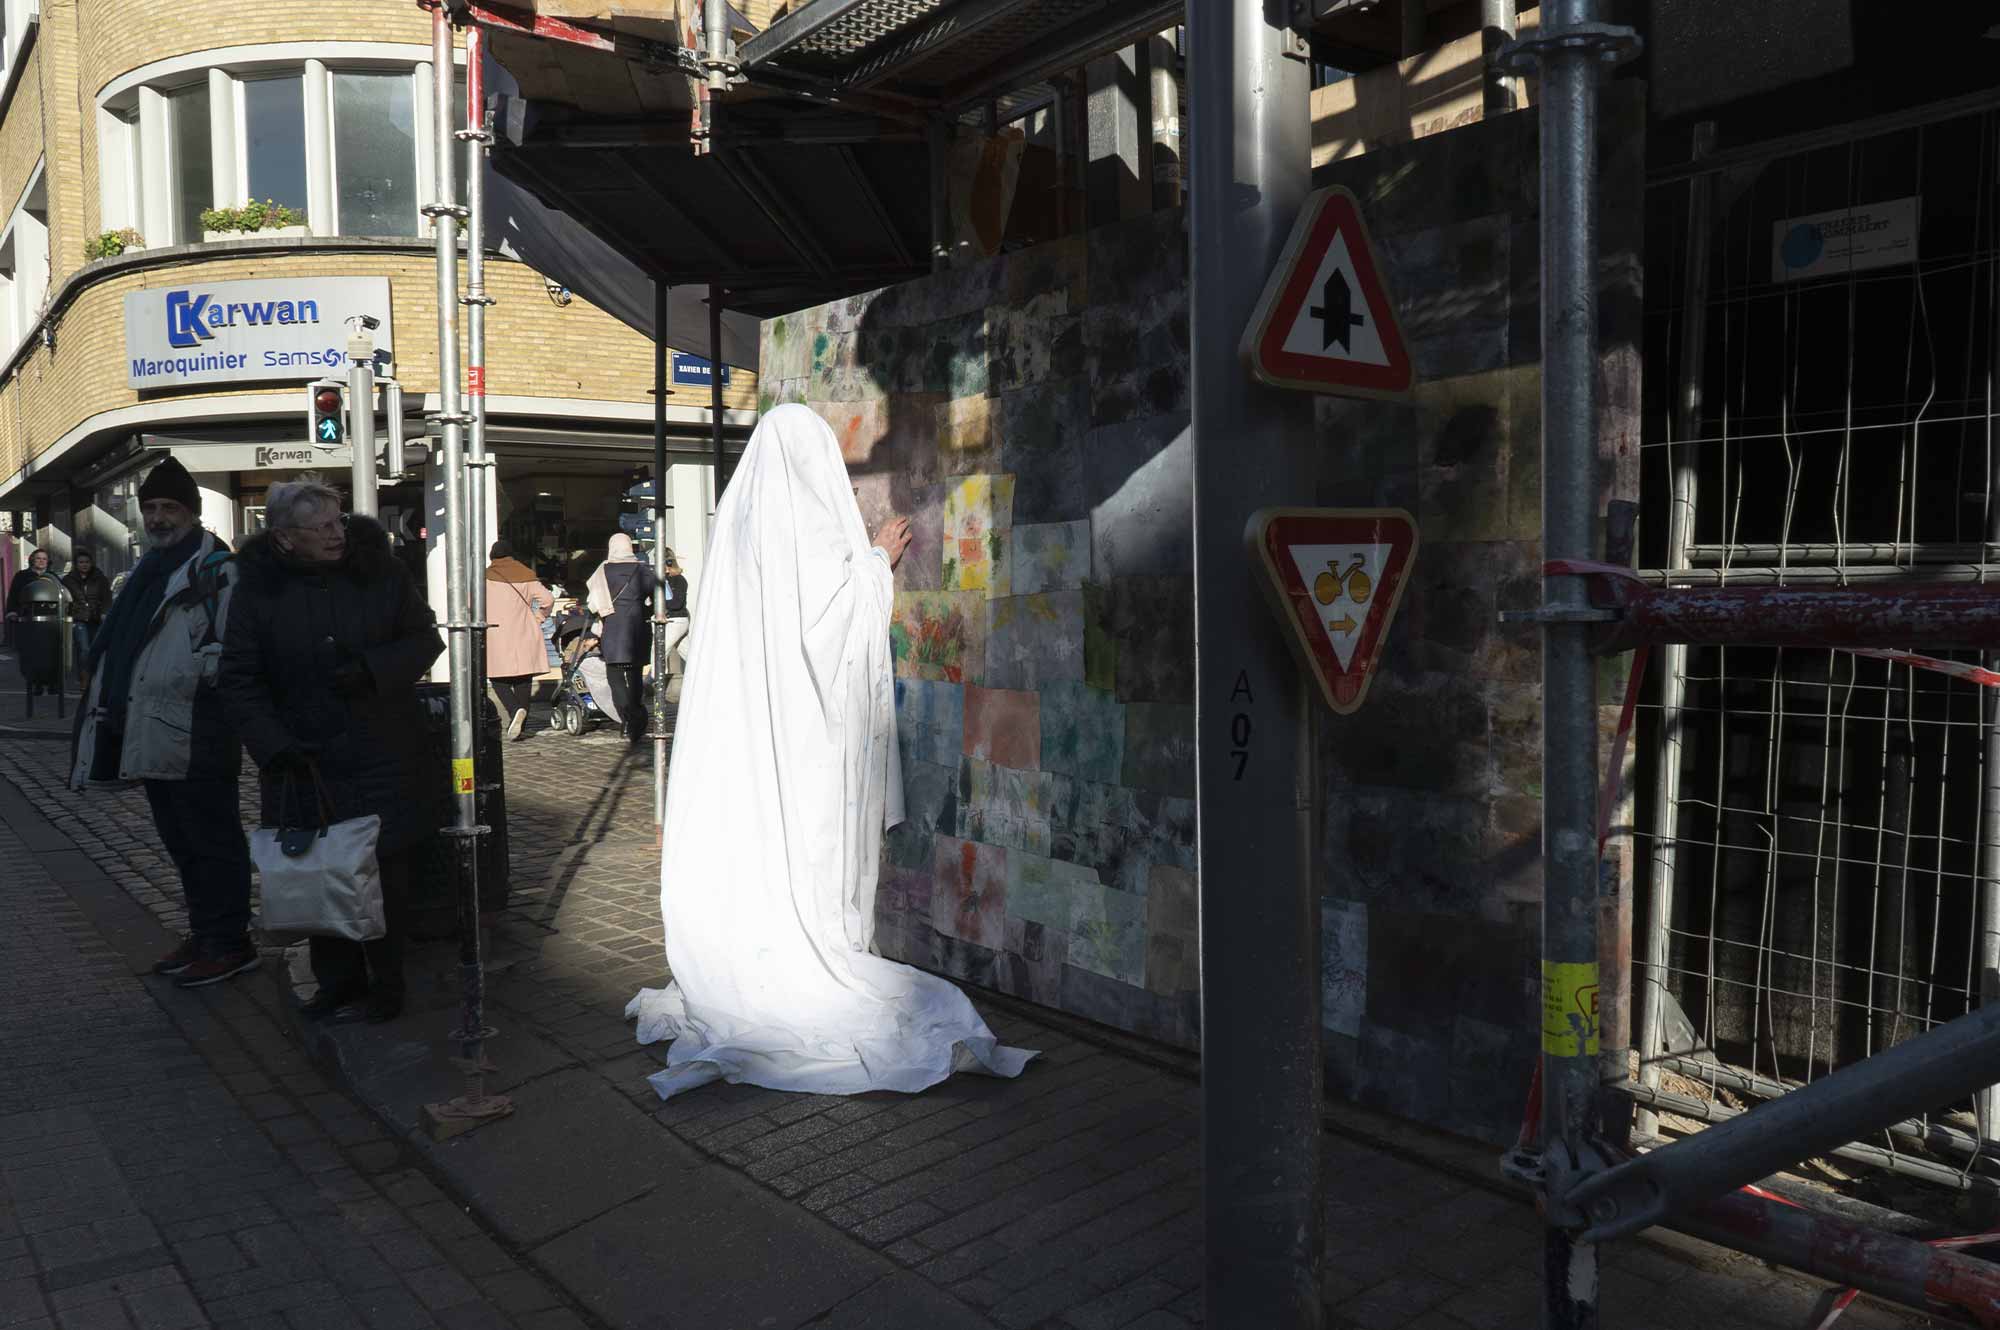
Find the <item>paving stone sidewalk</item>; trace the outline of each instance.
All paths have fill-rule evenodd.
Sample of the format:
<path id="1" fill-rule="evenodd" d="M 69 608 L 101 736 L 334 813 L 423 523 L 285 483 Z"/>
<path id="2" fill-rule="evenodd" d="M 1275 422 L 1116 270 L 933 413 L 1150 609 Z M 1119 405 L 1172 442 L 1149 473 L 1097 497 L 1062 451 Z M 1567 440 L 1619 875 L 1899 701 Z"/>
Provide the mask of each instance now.
<path id="1" fill-rule="evenodd" d="M 412 1157 L 352 1100 L 334 1089 L 242 985 L 189 993 L 134 975 L 133 959 L 108 944 L 71 896 L 83 871 L 65 842 L 24 822 L 16 793 L 0 788 L 0 897 L 9 923 L 0 940 L 0 1326 L 164 1330 L 203 1326 L 296 1330 L 336 1327 L 562 1330 L 587 1325 L 560 1291 L 506 1252 L 412 1165 Z"/>
<path id="2" fill-rule="evenodd" d="M 718 1084 L 661 1105 L 645 1082 L 661 1052 L 634 1047 L 622 1007 L 637 988 L 664 982 L 649 764 L 610 735 L 573 739 L 540 726 L 507 753 L 515 896 L 494 937 L 490 992 L 498 1089 L 516 1097 L 517 1116 L 425 1157 L 521 1256 L 608 1325 L 749 1325 L 746 1300 L 696 1286 L 743 1278 L 806 1243 L 824 1264 L 853 1267 L 821 1292 L 853 1296 L 830 1311 L 762 1325 L 1165 1329 L 1202 1323 L 1197 1092 L 1183 1059 L 975 993 L 998 1035 L 1044 1053 L 1018 1082 L 961 1076 L 920 1096 L 807 1097 Z M 1525 1330 L 1538 1324 L 1538 1223 L 1530 1206 L 1497 1187 L 1489 1149 L 1345 1109 L 1349 1133 L 1327 1136 L 1329 1258 L 1324 1291 L 1335 1330 Z M 1634 1330 L 1793 1330 L 1825 1302 L 1825 1287 L 1683 1239 L 1620 1243 L 1605 1252 L 1604 1323 Z M 337 1030 L 322 1050 L 398 1139 L 415 1143 L 412 1079 L 432 1076 L 456 999 L 453 949 L 420 948 L 403 1031 Z M 144 905 L 172 923 L 171 883 L 148 865 L 142 796 L 93 793 L 84 812 L 61 789 L 53 745 L 0 742 L 0 771 Z M 693 1222 L 713 1193 L 766 1227 L 718 1235 Z M 653 1191 L 602 1155 L 655 1150 L 675 1176 Z M 1841 1324 L 1866 1328 L 1927 1323 L 1864 1301 Z M 817 1236 L 824 1231 L 883 1260 L 871 1267 Z M 680 1222 L 676 1243 L 634 1237 Z M 690 1319 L 658 1310 L 669 1285 Z"/>

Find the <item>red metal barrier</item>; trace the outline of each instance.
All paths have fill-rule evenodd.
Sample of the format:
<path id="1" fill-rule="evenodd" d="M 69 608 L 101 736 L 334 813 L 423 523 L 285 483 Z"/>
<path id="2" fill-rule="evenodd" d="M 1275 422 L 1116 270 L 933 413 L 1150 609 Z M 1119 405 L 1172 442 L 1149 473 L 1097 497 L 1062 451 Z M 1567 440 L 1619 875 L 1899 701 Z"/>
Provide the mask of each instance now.
<path id="1" fill-rule="evenodd" d="M 1914 1239 L 1867 1228 L 1783 1202 L 1753 1187 L 1697 1205 L 1668 1222 L 1679 1231 L 1908 1306 L 1982 1327 L 2000 1327 L 2000 1266 Z"/>
<path id="2" fill-rule="evenodd" d="M 1846 586 L 1660 587 L 1641 580 L 1629 568 L 1608 564 L 1557 559 L 1544 565 L 1545 576 L 1589 576 L 1593 605 L 1616 613 L 1592 633 L 1593 651 L 1609 654 L 1655 644 L 1838 648 L 2000 649 L 2000 588 L 1972 583 L 1874 583 Z"/>

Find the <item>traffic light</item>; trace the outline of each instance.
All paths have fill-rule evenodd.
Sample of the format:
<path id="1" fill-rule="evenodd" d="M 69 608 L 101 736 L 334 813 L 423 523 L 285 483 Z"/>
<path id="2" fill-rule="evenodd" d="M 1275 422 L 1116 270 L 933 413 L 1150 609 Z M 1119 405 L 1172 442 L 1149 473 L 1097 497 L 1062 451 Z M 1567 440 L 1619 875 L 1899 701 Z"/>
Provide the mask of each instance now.
<path id="1" fill-rule="evenodd" d="M 343 418 L 343 394 L 337 386 L 317 384 L 310 389 L 311 440 L 316 446 L 327 449 L 336 448 L 346 441 L 345 424 Z"/>

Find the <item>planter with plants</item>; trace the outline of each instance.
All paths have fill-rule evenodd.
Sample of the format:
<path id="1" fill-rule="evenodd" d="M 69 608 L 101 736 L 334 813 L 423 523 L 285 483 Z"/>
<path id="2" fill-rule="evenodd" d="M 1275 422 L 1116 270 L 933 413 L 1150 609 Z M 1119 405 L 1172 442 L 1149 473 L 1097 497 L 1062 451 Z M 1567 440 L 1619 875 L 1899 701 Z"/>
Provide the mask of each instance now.
<path id="1" fill-rule="evenodd" d="M 268 200 L 253 200 L 240 207 L 203 210 L 199 217 L 205 242 L 223 239 L 240 234 L 254 234 L 269 237 L 304 236 L 310 233 L 306 224 L 306 215 L 300 210 Z"/>
<path id="2" fill-rule="evenodd" d="M 119 230 L 106 231 L 85 241 L 84 256 L 87 261 L 114 257 L 127 251 L 145 249 L 144 239 L 138 231 L 130 227 Z"/>

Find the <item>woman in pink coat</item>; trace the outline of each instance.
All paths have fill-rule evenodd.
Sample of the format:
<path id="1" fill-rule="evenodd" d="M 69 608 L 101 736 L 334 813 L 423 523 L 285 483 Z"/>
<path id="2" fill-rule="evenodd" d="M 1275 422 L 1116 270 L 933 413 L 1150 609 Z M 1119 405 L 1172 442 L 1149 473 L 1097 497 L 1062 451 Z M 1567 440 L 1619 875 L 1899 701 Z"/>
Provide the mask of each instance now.
<path id="1" fill-rule="evenodd" d="M 522 738 L 534 677 L 548 670 L 547 650 L 540 626 L 553 607 L 553 596 L 529 568 L 513 557 L 510 543 L 504 540 L 494 542 L 485 574 L 488 628 L 487 637 L 487 674 L 499 705 L 509 740 Z"/>

